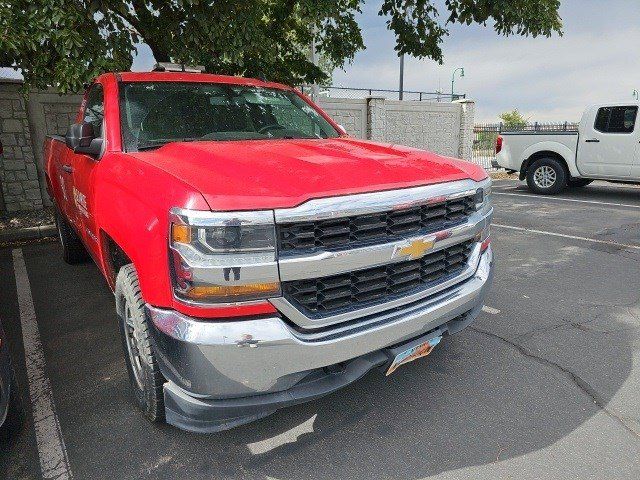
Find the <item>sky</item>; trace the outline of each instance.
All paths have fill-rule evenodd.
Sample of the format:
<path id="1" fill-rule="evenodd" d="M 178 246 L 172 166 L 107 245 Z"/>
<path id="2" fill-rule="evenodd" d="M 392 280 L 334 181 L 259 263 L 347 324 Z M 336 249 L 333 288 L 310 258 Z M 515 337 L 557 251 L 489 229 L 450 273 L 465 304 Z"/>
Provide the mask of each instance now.
<path id="1" fill-rule="evenodd" d="M 517 108 L 532 121 L 578 121 L 585 107 L 592 103 L 632 100 L 633 89 L 640 89 L 640 3 L 636 0 L 563 0 L 560 12 L 564 25 L 564 35 L 550 38 L 503 37 L 495 33 L 491 26 L 453 26 L 443 44 L 444 64 L 440 65 L 433 61 L 405 57 L 405 89 L 431 91 L 439 89 L 450 93 L 452 71 L 457 67 L 465 67 L 465 78 L 456 79 L 456 91 L 476 101 L 476 121 L 496 121 L 499 113 Z M 384 18 L 376 16 L 380 2 L 367 2 L 359 19 L 367 49 L 357 54 L 352 64 L 334 74 L 334 85 L 357 87 L 398 88 L 399 76 L 399 62 L 394 50 L 395 36 L 386 29 Z"/>
<path id="2" fill-rule="evenodd" d="M 563 0 L 560 12 L 564 25 L 564 35 L 550 38 L 503 37 L 495 33 L 491 26 L 452 26 L 443 44 L 444 64 L 440 65 L 433 61 L 405 57 L 405 90 L 450 92 L 452 71 L 458 67 L 465 67 L 465 78 L 456 78 L 456 91 L 476 101 L 476 122 L 495 122 L 500 113 L 517 108 L 531 121 L 578 121 L 585 107 L 590 104 L 602 102 L 632 100 L 632 91 L 640 87 L 640 2 L 636 0 Z M 399 80 L 399 60 L 394 50 L 395 40 L 393 33 L 388 31 L 383 17 L 378 16 L 380 0 L 367 0 L 358 19 L 367 49 L 357 54 L 352 63 L 334 72 L 333 85 L 366 88 L 398 89 Z M 140 46 L 132 70 L 149 70 L 154 63 L 150 50 L 145 46 Z M 15 76 L 15 72 L 0 69 L 0 76 Z"/>

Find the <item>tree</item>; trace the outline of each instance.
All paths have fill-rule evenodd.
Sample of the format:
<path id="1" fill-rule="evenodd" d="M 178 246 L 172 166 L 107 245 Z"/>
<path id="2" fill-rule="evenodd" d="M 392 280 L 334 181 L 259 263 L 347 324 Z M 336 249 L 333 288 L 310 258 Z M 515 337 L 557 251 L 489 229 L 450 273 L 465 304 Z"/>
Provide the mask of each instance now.
<path id="1" fill-rule="evenodd" d="M 528 124 L 528 118 L 525 118 L 517 109 L 513 109 L 515 110 L 505 112 L 499 115 L 500 119 L 506 128 L 522 128 Z"/>
<path id="2" fill-rule="evenodd" d="M 21 69 L 28 87 L 55 86 L 64 91 L 79 90 L 82 84 L 103 71 L 129 69 L 138 43 L 145 43 L 150 47 L 156 60 L 205 65 L 208 71 L 255 76 L 263 72 L 268 78 L 291 84 L 326 80 L 327 73 L 310 62 L 307 55 L 308 45 L 315 39 L 318 53 L 332 65 L 343 67 L 364 45 L 356 17 L 364 0 L 8 0 L 0 0 L 0 65 Z M 450 24 L 491 24 L 498 34 L 543 35 L 561 34 L 562 23 L 558 14 L 559 0 L 515 0 L 496 2 L 484 0 L 445 0 L 443 8 L 438 0 L 383 0 L 378 14 L 386 18 L 387 27 L 396 34 L 395 51 L 419 58 L 430 58 L 441 63 L 443 58 L 441 45 Z"/>

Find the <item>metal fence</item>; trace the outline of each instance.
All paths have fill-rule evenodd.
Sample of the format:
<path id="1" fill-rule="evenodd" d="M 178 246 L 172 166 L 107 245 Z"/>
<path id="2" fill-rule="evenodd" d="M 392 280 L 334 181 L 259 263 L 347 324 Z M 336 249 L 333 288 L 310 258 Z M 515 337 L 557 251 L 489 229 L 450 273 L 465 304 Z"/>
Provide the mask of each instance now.
<path id="1" fill-rule="evenodd" d="M 364 98 L 370 96 L 377 96 L 384 97 L 391 100 L 420 101 L 443 102 L 449 102 L 466 98 L 466 94 L 458 94 L 460 93 L 449 94 L 441 92 L 431 92 L 404 90 L 401 92 L 398 90 L 344 87 L 332 86 L 318 86 L 318 96 L 332 98 L 351 98 L 355 99 Z M 313 86 L 307 85 L 303 85 L 299 87 L 302 92 L 308 95 L 312 95 Z"/>
<path id="2" fill-rule="evenodd" d="M 578 123 L 568 122 L 554 123 L 535 122 L 520 126 L 507 125 L 500 123 L 475 124 L 474 129 L 474 135 L 472 157 L 473 161 L 481 165 L 488 170 L 495 170 L 491 163 L 495 158 L 495 148 L 498 135 L 503 132 L 523 131 L 524 132 L 556 132 L 561 131 L 566 132 L 577 131 L 578 127 Z"/>

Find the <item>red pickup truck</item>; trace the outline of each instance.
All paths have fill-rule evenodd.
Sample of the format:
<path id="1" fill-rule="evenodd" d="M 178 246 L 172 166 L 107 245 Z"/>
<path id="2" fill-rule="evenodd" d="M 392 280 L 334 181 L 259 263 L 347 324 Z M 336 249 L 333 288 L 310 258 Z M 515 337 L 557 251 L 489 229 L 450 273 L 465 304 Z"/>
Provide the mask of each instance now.
<path id="1" fill-rule="evenodd" d="M 197 432 L 219 431 L 266 416 L 282 407 L 318 398 L 354 381 L 376 366 L 390 373 L 402 364 L 429 353 L 442 336 L 459 332 L 477 317 L 492 279 L 493 261 L 489 232 L 492 213 L 490 179 L 481 167 L 459 160 L 442 157 L 422 150 L 351 138 L 323 110 L 294 88 L 261 80 L 185 72 L 104 73 L 87 89 L 75 122 L 65 136 L 46 139 L 46 181 L 53 202 L 64 259 L 71 264 L 92 257 L 113 290 L 132 389 L 146 417 Z"/>

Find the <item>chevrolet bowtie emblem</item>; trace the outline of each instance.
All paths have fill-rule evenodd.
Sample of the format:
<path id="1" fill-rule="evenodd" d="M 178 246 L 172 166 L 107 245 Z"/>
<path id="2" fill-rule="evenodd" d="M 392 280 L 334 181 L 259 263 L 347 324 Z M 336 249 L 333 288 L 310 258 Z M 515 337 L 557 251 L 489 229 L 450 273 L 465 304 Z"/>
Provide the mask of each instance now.
<path id="1" fill-rule="evenodd" d="M 402 246 L 397 246 L 394 252 L 394 257 L 400 256 L 407 257 L 413 259 L 417 259 L 423 257 L 427 251 L 431 249 L 434 245 L 436 240 L 437 239 L 434 238 L 430 239 L 421 239 L 412 241 L 410 244 Z"/>

